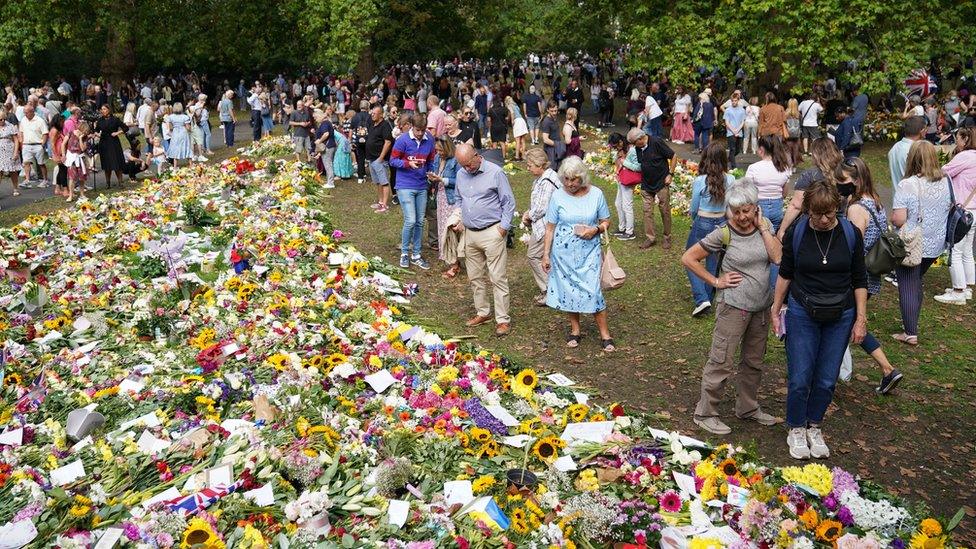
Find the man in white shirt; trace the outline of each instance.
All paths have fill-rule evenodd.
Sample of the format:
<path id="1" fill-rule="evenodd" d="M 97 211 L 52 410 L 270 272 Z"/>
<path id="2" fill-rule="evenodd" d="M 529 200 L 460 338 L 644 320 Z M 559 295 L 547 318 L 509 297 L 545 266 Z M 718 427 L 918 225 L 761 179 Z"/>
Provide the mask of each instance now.
<path id="1" fill-rule="evenodd" d="M 655 137 L 662 137 L 663 131 L 661 116 L 663 115 L 663 111 L 653 95 L 660 88 L 656 82 L 651 85 L 645 99 L 644 118 L 645 121 L 644 130 L 648 135 Z"/>
<path id="2" fill-rule="evenodd" d="M 143 84 L 141 89 L 140 94 L 144 100 L 144 101 L 151 102 L 152 98 L 152 91 L 150 86 L 148 82 Z"/>
<path id="3" fill-rule="evenodd" d="M 147 152 L 151 152 L 152 137 L 149 132 L 151 131 L 152 125 L 152 116 L 154 111 L 151 105 L 151 99 L 144 97 L 142 103 L 136 113 L 136 119 L 139 129 L 145 140 Z"/>
<path id="4" fill-rule="evenodd" d="M 820 138 L 821 136 L 818 119 L 819 114 L 824 110 L 823 106 L 813 93 L 809 93 L 805 100 L 800 103 L 798 107 L 801 119 L 801 135 L 803 151 L 804 155 L 809 154 L 809 143 L 813 140 Z"/>
<path id="5" fill-rule="evenodd" d="M 48 127 L 44 120 L 35 114 L 33 101 L 24 107 L 24 117 L 19 123 L 19 129 L 22 146 L 21 150 L 25 180 L 21 187 L 30 189 L 31 171 L 32 165 L 36 164 L 41 178 L 37 184 L 40 189 L 48 186 L 46 178 L 47 172 L 44 148 L 48 138 Z"/>

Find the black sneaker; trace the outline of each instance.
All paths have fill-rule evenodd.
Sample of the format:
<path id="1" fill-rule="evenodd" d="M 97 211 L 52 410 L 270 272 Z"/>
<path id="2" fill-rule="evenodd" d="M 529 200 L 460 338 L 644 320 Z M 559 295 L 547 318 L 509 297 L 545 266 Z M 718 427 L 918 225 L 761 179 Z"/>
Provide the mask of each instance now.
<path id="1" fill-rule="evenodd" d="M 618 230 L 617 231 L 613 231 L 611 234 L 612 236 L 619 237 L 627 233 L 624 232 L 626 231 Z"/>
<path id="2" fill-rule="evenodd" d="M 394 194 L 391 201 L 392 205 L 399 205 L 400 203 L 398 197 L 395 195 Z"/>
<path id="3" fill-rule="evenodd" d="M 617 236 L 618 240 L 625 241 L 633 240 L 637 238 L 636 237 L 634 233 L 626 233 L 626 232 L 619 235 Z"/>
<path id="4" fill-rule="evenodd" d="M 896 369 L 893 369 L 892 372 L 884 376 L 876 390 L 879 394 L 885 395 L 895 389 L 895 388 L 903 377 L 903 374 Z"/>

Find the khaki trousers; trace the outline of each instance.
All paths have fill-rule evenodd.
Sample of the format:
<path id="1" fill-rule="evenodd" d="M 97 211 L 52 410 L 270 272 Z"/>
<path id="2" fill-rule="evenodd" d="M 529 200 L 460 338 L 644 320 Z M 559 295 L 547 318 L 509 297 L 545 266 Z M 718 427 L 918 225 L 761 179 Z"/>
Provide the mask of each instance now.
<path id="1" fill-rule="evenodd" d="M 487 284 L 491 282 L 495 313 L 495 319 L 498 324 L 510 322 L 509 311 L 510 296 L 507 275 L 507 258 L 506 237 L 500 234 L 498 223 L 480 231 L 465 230 L 465 265 L 472 286 L 475 309 L 478 316 L 490 316 L 491 304 L 488 299 Z"/>
<path id="2" fill-rule="evenodd" d="M 543 295 L 547 292 L 548 274 L 542 269 L 542 262 L 544 247 L 544 242 L 540 239 L 536 239 L 534 235 L 530 235 L 527 247 L 527 256 L 532 272 L 535 283 Z"/>
<path id="3" fill-rule="evenodd" d="M 702 375 L 700 399 L 695 410 L 695 418 L 702 419 L 718 416 L 717 406 L 723 395 L 726 382 L 733 373 L 733 364 L 736 347 L 740 347 L 740 359 L 734 381 L 736 392 L 735 415 L 741 418 L 749 417 L 759 411 L 758 390 L 761 380 L 770 321 L 770 312 L 768 308 L 757 312 L 745 311 L 720 303 L 717 309 L 712 345 Z"/>
<path id="4" fill-rule="evenodd" d="M 656 201 L 661 212 L 664 236 L 668 238 L 671 234 L 671 221 L 670 190 L 669 186 L 665 186 L 656 192 L 652 193 L 641 189 L 643 208 L 645 234 L 648 240 L 655 241 L 656 237 L 655 222 L 653 209 Z"/>

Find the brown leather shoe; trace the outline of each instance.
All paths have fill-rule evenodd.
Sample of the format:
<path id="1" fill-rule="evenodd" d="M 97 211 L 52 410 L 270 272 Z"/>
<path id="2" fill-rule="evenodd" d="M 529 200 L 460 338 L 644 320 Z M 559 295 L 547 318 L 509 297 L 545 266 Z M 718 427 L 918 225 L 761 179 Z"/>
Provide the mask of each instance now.
<path id="1" fill-rule="evenodd" d="M 488 322 L 492 320 L 492 318 L 487 316 L 481 316 L 477 315 L 466 321 L 465 325 L 468 327 L 473 327 L 481 325 Z"/>
<path id="2" fill-rule="evenodd" d="M 652 239 L 645 239 L 645 241 L 639 245 L 639 249 L 648 249 L 656 244 L 656 240 Z"/>
<path id="3" fill-rule="evenodd" d="M 508 335 L 510 332 L 510 323 L 500 323 L 496 326 L 495 335 L 500 337 Z"/>
<path id="4" fill-rule="evenodd" d="M 670 235 L 665 235 L 663 239 L 662 248 L 666 250 L 672 249 L 671 248 L 672 244 L 671 243 L 671 239 Z"/>

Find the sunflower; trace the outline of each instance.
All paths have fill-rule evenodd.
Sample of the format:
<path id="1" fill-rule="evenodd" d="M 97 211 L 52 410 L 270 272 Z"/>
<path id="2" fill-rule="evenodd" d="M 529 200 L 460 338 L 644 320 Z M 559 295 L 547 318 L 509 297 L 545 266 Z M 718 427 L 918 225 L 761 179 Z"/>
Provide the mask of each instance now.
<path id="1" fill-rule="evenodd" d="M 491 439 L 491 432 L 486 429 L 478 427 L 473 427 L 470 431 L 470 438 L 479 443 L 485 443 Z"/>
<path id="2" fill-rule="evenodd" d="M 487 491 L 491 489 L 496 483 L 495 478 L 489 475 L 483 475 L 475 480 L 472 484 L 472 488 L 474 493 L 482 493 Z"/>
<path id="3" fill-rule="evenodd" d="M 196 518 L 190 521 L 184 533 L 180 547 L 182 549 L 187 549 L 197 547 L 207 549 L 224 549 L 225 545 L 217 536 L 208 522 L 202 519 Z"/>
<path id="4" fill-rule="evenodd" d="M 511 525 L 512 529 L 516 531 L 519 534 L 525 534 L 529 532 L 529 528 L 527 523 L 523 521 L 512 520 Z"/>
<path id="5" fill-rule="evenodd" d="M 523 369 L 513 378 L 512 385 L 512 391 L 517 395 L 526 399 L 530 398 L 534 390 L 538 383 L 538 377 L 535 371 L 531 369 Z"/>
<path id="6" fill-rule="evenodd" d="M 496 457 L 499 453 L 497 441 L 490 440 L 481 445 L 476 455 L 480 458 L 484 457 L 487 458 L 491 458 Z"/>
<path id="7" fill-rule="evenodd" d="M 739 472 L 736 462 L 731 458 L 727 458 L 719 464 L 718 469 L 722 472 L 723 476 L 728 477 L 735 477 Z"/>
<path id="8" fill-rule="evenodd" d="M 283 353 L 276 353 L 266 358 L 265 362 L 273 367 L 277 370 L 284 370 L 287 366 L 289 359 L 287 355 Z"/>
<path id="9" fill-rule="evenodd" d="M 549 463 L 558 458 L 559 449 L 565 447 L 565 442 L 558 438 L 554 437 L 545 437 L 537 441 L 533 447 L 532 451 L 534 455 L 544 462 Z"/>
<path id="10" fill-rule="evenodd" d="M 511 510 L 511 520 L 516 521 L 525 522 L 526 518 L 526 510 L 520 507 L 516 507 Z"/>
<path id="11" fill-rule="evenodd" d="M 816 529 L 816 535 L 819 540 L 829 543 L 832 543 L 839 538 L 843 530 L 843 525 L 835 520 L 829 519 L 821 522 Z"/>
<path id="12" fill-rule="evenodd" d="M 943 549 L 945 546 L 945 536 L 936 536 L 932 537 L 928 536 L 923 532 L 918 532 L 910 539 L 910 549 Z"/>
<path id="13" fill-rule="evenodd" d="M 22 382 L 22 377 L 17 373 L 11 373 L 4 377 L 4 384 L 8 386 L 12 385 L 19 386 Z"/>
<path id="14" fill-rule="evenodd" d="M 578 403 L 569 406 L 567 410 L 567 416 L 575 422 L 579 422 L 583 421 L 586 417 L 589 411 L 589 407 L 587 405 Z"/>
<path id="15" fill-rule="evenodd" d="M 809 507 L 806 511 L 799 516 L 800 521 L 809 529 L 815 528 L 819 522 L 819 518 L 817 512 L 813 507 Z"/>

